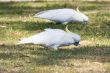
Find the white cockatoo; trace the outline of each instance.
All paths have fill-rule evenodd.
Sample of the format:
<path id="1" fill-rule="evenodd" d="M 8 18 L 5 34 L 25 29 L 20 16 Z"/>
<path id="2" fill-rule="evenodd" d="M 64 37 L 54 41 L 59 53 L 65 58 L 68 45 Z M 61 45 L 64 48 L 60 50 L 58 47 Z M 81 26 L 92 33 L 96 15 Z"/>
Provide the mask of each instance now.
<path id="1" fill-rule="evenodd" d="M 24 44 L 31 43 L 36 44 L 43 45 L 49 48 L 53 48 L 55 50 L 59 49 L 57 48 L 61 46 L 72 45 L 72 44 L 77 46 L 78 45 L 79 45 L 80 40 L 80 36 L 77 34 L 70 32 L 69 31 L 67 28 L 65 29 L 69 32 L 65 32 L 64 30 L 58 29 L 44 29 L 46 30 L 42 32 L 30 37 L 21 39 L 17 44 Z"/>
<path id="2" fill-rule="evenodd" d="M 88 20 L 88 16 L 87 16 L 81 12 L 79 11 L 78 6 L 76 10 L 67 8 L 59 9 L 50 10 L 42 11 L 34 15 L 36 16 L 33 17 L 38 18 L 39 18 L 51 20 L 53 21 L 63 23 L 61 24 L 66 24 L 70 22 L 77 22 L 86 23 Z"/>

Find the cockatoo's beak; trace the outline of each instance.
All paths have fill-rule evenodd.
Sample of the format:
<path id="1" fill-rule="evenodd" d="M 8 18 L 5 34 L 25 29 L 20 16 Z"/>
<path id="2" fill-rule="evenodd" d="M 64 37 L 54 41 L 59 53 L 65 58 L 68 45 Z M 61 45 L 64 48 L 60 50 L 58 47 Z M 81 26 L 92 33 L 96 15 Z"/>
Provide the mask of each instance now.
<path id="1" fill-rule="evenodd" d="M 76 46 L 80 45 L 79 42 L 75 42 L 74 45 Z"/>

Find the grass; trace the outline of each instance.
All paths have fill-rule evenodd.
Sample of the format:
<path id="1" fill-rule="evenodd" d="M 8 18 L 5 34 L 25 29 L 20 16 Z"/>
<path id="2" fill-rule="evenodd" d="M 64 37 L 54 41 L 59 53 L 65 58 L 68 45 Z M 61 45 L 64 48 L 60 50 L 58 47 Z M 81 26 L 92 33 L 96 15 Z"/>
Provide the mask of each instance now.
<path id="1" fill-rule="evenodd" d="M 27 2 L 17 3 L 12 2 L 10 3 L 0 3 L 0 26 L 7 26 L 5 27 L 0 27 L 0 73 L 110 73 L 110 10 L 110 6 L 109 8 L 110 2 L 66 2 L 68 3 L 62 2 L 63 3 L 55 2 Z M 72 23 L 68 24 L 70 30 L 81 35 L 81 45 L 77 47 L 73 46 L 62 47 L 57 51 L 46 50 L 46 49 L 41 46 L 35 45 L 16 45 L 16 43 L 19 39 L 23 37 L 27 37 L 40 32 L 44 30 L 46 28 L 52 28 L 65 29 L 65 25 L 56 24 L 53 22 L 45 20 L 33 18 L 33 15 L 38 12 L 43 10 L 61 8 L 76 8 L 77 6 L 78 5 L 79 5 L 81 11 L 86 13 L 89 17 L 89 22 L 86 26 L 82 26 L 78 23 Z"/>

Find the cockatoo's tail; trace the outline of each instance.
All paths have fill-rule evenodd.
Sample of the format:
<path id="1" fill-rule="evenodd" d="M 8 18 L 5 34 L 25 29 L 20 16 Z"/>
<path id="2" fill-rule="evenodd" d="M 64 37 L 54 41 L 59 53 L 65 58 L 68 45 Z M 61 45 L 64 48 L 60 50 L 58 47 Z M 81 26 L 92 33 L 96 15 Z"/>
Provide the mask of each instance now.
<path id="1" fill-rule="evenodd" d="M 24 38 L 20 39 L 20 41 L 16 44 L 23 44 L 32 43 L 32 42 L 31 38 Z"/>

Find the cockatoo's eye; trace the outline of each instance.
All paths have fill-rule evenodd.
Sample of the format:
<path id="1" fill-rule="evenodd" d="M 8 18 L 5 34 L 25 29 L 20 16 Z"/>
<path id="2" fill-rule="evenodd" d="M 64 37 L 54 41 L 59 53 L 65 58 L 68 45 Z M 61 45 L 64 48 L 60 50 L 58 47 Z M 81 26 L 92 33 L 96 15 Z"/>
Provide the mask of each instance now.
<path id="1" fill-rule="evenodd" d="M 79 41 L 77 42 L 75 42 L 74 45 L 77 46 L 79 45 Z"/>

